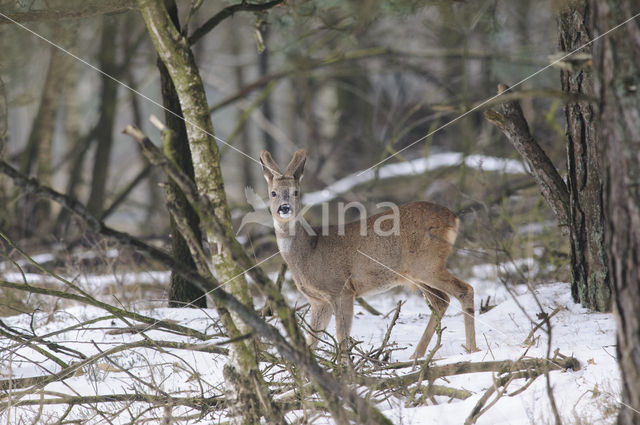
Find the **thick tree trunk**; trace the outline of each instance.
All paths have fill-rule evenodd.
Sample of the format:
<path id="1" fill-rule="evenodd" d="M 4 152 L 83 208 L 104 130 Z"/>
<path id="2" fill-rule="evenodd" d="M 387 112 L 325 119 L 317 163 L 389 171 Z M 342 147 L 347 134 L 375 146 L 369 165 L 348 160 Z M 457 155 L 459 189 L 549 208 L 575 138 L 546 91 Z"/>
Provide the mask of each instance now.
<path id="1" fill-rule="evenodd" d="M 599 95 L 599 114 L 601 157 L 606 183 L 604 193 L 606 240 L 606 248 L 609 255 L 608 264 L 613 284 L 614 300 L 613 306 L 617 321 L 617 355 L 622 377 L 621 407 L 618 418 L 618 425 L 640 424 L 640 319 L 638 308 L 640 304 L 640 193 L 638 189 L 640 174 L 640 99 L 637 92 L 640 85 L 640 27 L 637 21 L 631 21 L 603 38 L 594 44 L 594 61 L 597 72 L 596 91 Z M 590 4 L 594 9 L 593 23 L 596 37 L 640 11 L 640 5 L 632 0 L 592 0 Z"/>
<path id="2" fill-rule="evenodd" d="M 193 180 L 194 176 L 193 165 L 184 121 L 172 113 L 165 112 L 165 123 L 174 135 L 170 140 L 167 154 L 181 170 Z M 168 298 L 170 307 L 181 307 L 186 306 L 207 308 L 205 293 L 190 282 L 174 271 L 171 272 Z M 158 68 L 160 73 L 163 104 L 166 108 L 182 117 L 182 111 L 176 91 L 170 76 L 163 62 L 158 58 Z M 188 246 L 180 232 L 172 215 L 170 219 L 172 254 L 177 260 L 195 270 L 196 266 Z M 168 184 L 175 195 L 178 206 L 182 211 L 181 215 L 185 217 L 191 230 L 201 244 L 202 237 L 199 218 L 193 208 L 187 201 L 173 180 L 169 179 Z M 172 1 L 168 4 L 169 14 L 176 28 L 180 28 L 176 3 Z"/>
<path id="3" fill-rule="evenodd" d="M 571 250 L 572 294 L 575 302 L 579 302 L 584 306 L 596 311 L 609 311 L 611 304 L 611 289 L 604 240 L 603 205 L 603 188 L 600 167 L 598 161 L 598 139 L 594 106 L 586 101 L 568 102 L 564 109 L 566 124 L 569 203 L 569 225 Z M 559 33 L 559 43 L 562 51 L 569 52 L 587 43 L 593 37 L 589 19 L 590 9 L 585 1 L 573 1 L 566 3 L 558 15 Z M 561 71 L 562 91 L 574 95 L 583 95 L 591 97 L 594 95 L 592 70 L 590 66 L 581 66 L 582 62 L 576 62 Z"/>
<path id="4" fill-rule="evenodd" d="M 598 156 L 598 139 L 594 107 L 590 102 L 580 100 L 567 103 L 565 109 L 567 144 L 567 184 L 565 185 L 556 169 L 532 137 L 520 108 L 511 102 L 503 107 L 510 110 L 501 115 L 489 110 L 486 117 L 502 129 L 524 158 L 530 161 L 543 195 L 556 215 L 560 225 L 568 225 L 571 250 L 572 295 L 575 301 L 595 311 L 609 311 L 611 307 L 611 286 L 605 246 L 605 229 L 603 219 L 603 187 Z M 558 14 L 560 48 L 568 53 L 585 44 L 592 39 L 589 7 L 581 0 L 564 3 Z M 561 77 L 563 91 L 571 98 L 578 96 L 594 97 L 592 72 L 587 61 L 565 61 Z M 541 158 L 545 160 L 537 163 L 533 158 Z"/>
<path id="5" fill-rule="evenodd" d="M 220 166 L 220 160 L 203 84 L 192 52 L 185 38 L 173 25 L 162 0 L 138 0 L 139 6 L 155 48 L 168 71 L 177 93 L 186 125 L 187 133 L 193 161 L 196 183 L 199 189 L 207 194 L 213 206 L 216 217 L 226 236 L 234 237 Z M 225 373 L 230 420 L 234 424 L 259 424 L 261 413 L 272 422 L 280 422 L 278 415 L 269 398 L 258 368 L 256 349 L 252 341 L 238 341 L 231 346 L 229 361 L 225 367 Z M 207 237 L 213 252 L 213 263 L 220 281 L 246 306 L 253 309 L 253 303 L 248 290 L 243 272 L 233 260 L 228 247 L 218 243 L 216 233 L 208 233 Z M 251 328 L 236 317 L 231 318 L 223 310 L 222 319 L 231 338 L 251 332 Z M 215 302 L 216 292 L 211 294 Z"/>
<path id="6" fill-rule="evenodd" d="M 113 130 L 117 98 L 118 84 L 110 78 L 104 75 L 102 76 L 101 103 L 100 107 L 101 115 L 96 128 L 97 149 L 95 153 L 90 195 L 87 204 L 88 209 L 94 214 L 99 216 L 104 206 L 106 186 L 110 161 L 110 155 L 113 143 Z M 100 69 L 109 75 L 117 74 L 116 51 L 117 22 L 113 17 L 104 16 L 100 53 Z"/>

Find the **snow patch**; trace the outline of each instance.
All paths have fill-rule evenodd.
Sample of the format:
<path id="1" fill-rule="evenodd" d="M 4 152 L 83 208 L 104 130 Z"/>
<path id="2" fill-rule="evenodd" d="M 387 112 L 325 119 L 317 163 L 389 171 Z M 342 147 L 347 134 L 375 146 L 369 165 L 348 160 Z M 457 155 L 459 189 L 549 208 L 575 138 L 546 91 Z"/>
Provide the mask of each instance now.
<path id="1" fill-rule="evenodd" d="M 465 157 L 462 153 L 454 152 L 438 153 L 408 161 L 384 165 L 378 169 L 379 179 L 385 179 L 395 177 L 415 175 L 440 168 L 465 164 L 468 167 L 479 170 L 503 172 L 509 174 L 523 174 L 528 172 L 522 161 L 482 155 L 469 155 Z M 368 170 L 363 173 L 357 172 L 338 180 L 324 189 L 319 191 L 303 194 L 302 201 L 306 206 L 329 201 L 359 185 L 375 179 L 376 170 Z"/>

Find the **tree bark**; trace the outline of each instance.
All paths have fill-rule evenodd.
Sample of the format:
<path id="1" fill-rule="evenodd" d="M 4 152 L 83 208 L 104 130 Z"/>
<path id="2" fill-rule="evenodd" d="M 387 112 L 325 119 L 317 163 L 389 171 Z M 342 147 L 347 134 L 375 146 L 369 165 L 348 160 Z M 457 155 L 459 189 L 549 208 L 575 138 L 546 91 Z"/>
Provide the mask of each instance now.
<path id="1" fill-rule="evenodd" d="M 572 295 L 575 302 L 580 302 L 583 306 L 596 311 L 609 311 L 611 306 L 611 290 L 604 239 L 603 204 L 603 187 L 598 159 L 598 141 L 596 119 L 593 105 L 586 101 L 569 101 L 564 108 L 567 142 L 567 185 L 569 192 L 568 214 L 571 250 Z M 560 49 L 565 52 L 570 52 L 590 41 L 593 35 L 589 17 L 591 10 L 585 0 L 565 2 L 558 15 L 559 39 Z M 590 66 L 584 66 L 586 62 L 565 62 L 566 66 L 561 72 L 562 90 L 567 94 L 593 97 L 593 74 Z M 583 52 L 590 52 L 591 48 L 587 47 Z"/>
<path id="2" fill-rule="evenodd" d="M 605 243 L 614 296 L 613 308 L 617 322 L 617 355 L 622 377 L 621 406 L 617 422 L 620 425 L 640 424 L 640 317 L 637 312 L 640 301 L 640 196 L 638 183 L 640 179 L 640 102 L 638 91 L 640 85 L 640 28 L 637 21 L 631 21 L 594 43 L 594 62 L 597 73 L 594 90 L 599 94 L 599 136 L 605 185 L 604 195 L 606 236 Z M 593 9 L 593 25 L 595 36 L 602 34 L 640 11 L 640 5 L 630 0 L 591 0 L 590 5 Z"/>
<path id="3" fill-rule="evenodd" d="M 178 117 L 182 115 L 182 111 L 176 91 L 167 69 L 162 60 L 158 59 L 157 64 L 161 78 L 161 88 L 164 107 L 178 114 L 178 116 L 165 111 L 165 124 L 171 131 L 173 135 L 168 142 L 168 152 L 164 152 L 173 160 L 175 165 L 185 173 L 189 178 L 194 179 L 194 172 L 185 123 Z M 170 307 L 180 307 L 187 306 L 199 308 L 207 308 L 205 293 L 175 271 L 171 271 L 168 299 Z M 169 188 L 176 196 L 176 201 L 183 217 L 187 220 L 189 227 L 194 234 L 200 245 L 202 245 L 202 235 L 198 216 L 191 205 L 187 201 L 173 180 L 169 178 L 168 182 Z M 196 271 L 195 263 L 188 246 L 181 234 L 172 214 L 170 220 L 172 253 L 176 259 Z M 180 32 L 180 27 L 177 8 L 174 0 L 168 3 L 168 11 L 174 26 Z"/>

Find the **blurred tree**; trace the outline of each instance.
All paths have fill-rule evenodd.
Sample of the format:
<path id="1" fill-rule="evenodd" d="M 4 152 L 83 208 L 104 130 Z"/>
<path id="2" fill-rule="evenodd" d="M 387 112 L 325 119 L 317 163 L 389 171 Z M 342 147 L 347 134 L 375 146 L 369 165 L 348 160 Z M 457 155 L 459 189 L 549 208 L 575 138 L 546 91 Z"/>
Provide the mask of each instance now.
<path id="1" fill-rule="evenodd" d="M 640 425 L 638 410 L 640 406 L 640 316 L 637 311 L 640 304 L 640 196 L 638 183 L 640 179 L 640 97 L 637 92 L 640 85 L 640 26 L 637 20 L 640 4 L 632 0 L 591 0 L 588 5 L 594 11 L 591 22 L 596 36 L 603 34 L 624 21 L 637 17 L 594 43 L 594 61 L 597 72 L 595 92 L 600 95 L 598 115 L 601 162 L 604 172 L 605 188 L 603 195 L 605 208 L 604 221 L 606 231 L 605 248 L 608 253 L 608 264 L 613 284 L 614 300 L 614 310 L 617 321 L 617 355 L 622 378 L 621 404 L 617 424 L 622 425 Z"/>
<path id="2" fill-rule="evenodd" d="M 250 155 L 252 151 L 248 129 L 244 111 L 238 109 L 236 116 L 238 123 L 234 132 L 239 140 L 240 149 L 244 152 Z M 230 42 L 231 46 L 232 52 L 236 57 L 240 57 L 242 50 L 242 40 L 241 33 L 242 29 L 234 26 Z M 237 63 L 234 67 L 234 74 L 236 87 L 239 91 L 244 85 L 245 63 Z M 244 187 L 253 186 L 252 173 L 253 166 L 250 165 L 242 167 L 242 184 Z"/>
<path id="3" fill-rule="evenodd" d="M 0 77 L 0 160 L 5 160 L 6 148 L 8 136 L 8 109 L 5 85 L 3 79 Z M 7 233 L 8 222 L 9 218 L 8 204 L 6 201 L 8 198 L 8 189 L 6 179 L 0 182 L 0 231 Z"/>
<path id="4" fill-rule="evenodd" d="M 264 45 L 264 50 L 258 52 L 258 74 L 260 78 L 266 77 L 270 71 L 270 50 L 268 44 L 269 43 L 270 31 L 269 25 L 266 20 L 260 20 L 258 29 L 260 32 Z M 274 117 L 272 101 L 272 97 L 269 93 L 265 98 L 260 107 L 261 110 L 266 120 L 273 123 Z M 265 130 L 261 130 L 262 134 L 264 149 L 272 153 L 276 152 L 276 146 L 275 141 L 269 132 Z"/>
<path id="5" fill-rule="evenodd" d="M 57 114 L 64 98 L 64 93 L 69 81 L 67 77 L 71 58 L 52 45 L 49 50 L 50 55 L 39 104 L 25 147 L 21 155 L 20 164 L 20 169 L 22 173 L 36 177 L 44 184 L 51 185 L 53 172 L 53 140 L 55 135 Z M 25 236 L 30 236 L 48 233 L 50 224 L 49 217 L 51 213 L 49 202 L 36 199 L 28 195 L 16 203 L 17 210 L 15 216 L 22 225 L 22 231 Z M 75 37 L 75 32 L 59 24 L 53 31 L 55 37 L 67 41 Z"/>
<path id="6" fill-rule="evenodd" d="M 110 77 L 119 75 L 117 61 L 117 46 L 119 22 L 116 18 L 104 15 L 103 20 L 102 35 L 99 54 L 99 67 L 105 74 L 101 75 L 100 117 L 96 127 L 95 135 L 97 144 L 93 163 L 90 195 L 86 207 L 94 214 L 99 216 L 102 212 L 105 202 L 107 181 L 113 142 L 113 130 L 117 106 L 117 97 L 119 84 Z"/>

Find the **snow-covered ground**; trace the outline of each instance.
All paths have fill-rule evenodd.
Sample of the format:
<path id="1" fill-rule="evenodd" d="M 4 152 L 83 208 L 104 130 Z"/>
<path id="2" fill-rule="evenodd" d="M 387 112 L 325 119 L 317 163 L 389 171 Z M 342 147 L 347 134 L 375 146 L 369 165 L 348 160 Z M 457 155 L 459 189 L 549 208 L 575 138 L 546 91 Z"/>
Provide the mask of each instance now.
<path id="1" fill-rule="evenodd" d="M 30 423 L 30 418 L 40 414 L 39 423 L 52 423 L 67 409 L 63 404 L 46 405 L 40 413 L 38 406 L 13 407 L 19 400 L 49 399 L 61 396 L 128 394 L 150 390 L 150 384 L 175 397 L 220 395 L 223 389 L 222 369 L 226 359 L 223 355 L 168 348 L 161 351 L 144 347 L 115 353 L 79 370 L 75 375 L 63 381 L 49 384 L 42 390 L 11 390 L 9 399 L 3 390 L 1 423 Z M 577 358 L 583 367 L 578 371 L 551 371 L 550 376 L 557 404 L 565 423 L 614 423 L 620 381 L 615 356 L 615 321 L 611 314 L 592 313 L 574 304 L 571 299 L 568 284 L 554 283 L 536 286 L 535 293 L 545 312 L 549 313 L 559 306 L 563 309 L 550 320 L 553 326 L 552 349 Z M 511 293 L 497 280 L 493 266 L 476 266 L 469 281 L 476 289 L 476 309 L 488 295 L 496 307 L 475 318 L 480 352 L 467 355 L 462 347 L 464 340 L 463 318 L 458 303 L 453 301 L 443 321 L 442 347 L 435 355 L 437 365 L 463 361 L 518 359 L 525 350 L 523 343 L 530 331 L 539 309 L 533 295 L 524 285 L 513 287 Z M 143 339 L 138 335 L 109 333 L 115 328 L 125 327 L 124 323 L 97 307 L 75 306 L 50 314 L 20 315 L 1 319 L 7 326 L 27 332 L 32 329 L 40 336 L 93 319 L 104 318 L 46 338 L 87 355 Z M 470 391 L 474 395 L 463 401 L 438 397 L 421 407 L 405 408 L 405 399 L 391 398 L 378 406 L 396 424 L 461 424 L 493 381 L 492 373 L 474 373 L 452 377 L 435 383 Z M 524 385 L 524 380 L 512 382 L 506 395 L 478 419 L 478 424 L 541 424 L 553 422 L 544 377 L 539 377 L 529 388 L 514 396 L 507 395 Z M 391 334 L 391 341 L 404 350 L 394 351 L 390 362 L 407 361 L 428 319 L 429 312 L 424 300 L 416 294 L 393 291 L 367 299 L 375 308 L 385 313 L 392 311 L 399 300 L 405 300 L 399 319 Z M 0 337 L 0 379 L 48 375 L 61 369 L 60 365 L 13 341 Z M 212 324 L 215 310 L 154 308 L 143 313 L 212 334 L 218 331 Z M 380 345 L 392 317 L 373 316 L 357 305 L 352 334 L 364 347 Z M 96 413 L 101 409 L 114 413 L 122 403 L 95 403 L 98 410 L 75 407 L 66 420 L 81 419 L 83 423 L 108 423 L 104 416 Z M 123 410 L 115 423 L 129 423 L 147 404 L 134 402 L 128 410 Z M 539 330 L 537 343 L 529 349 L 528 356 L 544 357 L 547 349 L 545 331 Z M 148 336 L 156 340 L 199 342 L 156 329 L 147 331 Z M 220 418 L 208 415 L 201 418 L 194 416 L 188 423 L 217 423 Z M 159 424 L 164 411 L 157 409 L 138 418 L 157 418 Z M 176 406 L 172 415 L 193 414 L 194 410 Z M 298 293 L 289 294 L 292 303 L 304 302 Z M 94 289 L 102 284 L 97 280 L 82 286 Z M 72 360 L 63 353 L 56 353 L 59 359 Z M 333 320 L 328 332 L 334 333 Z"/>

